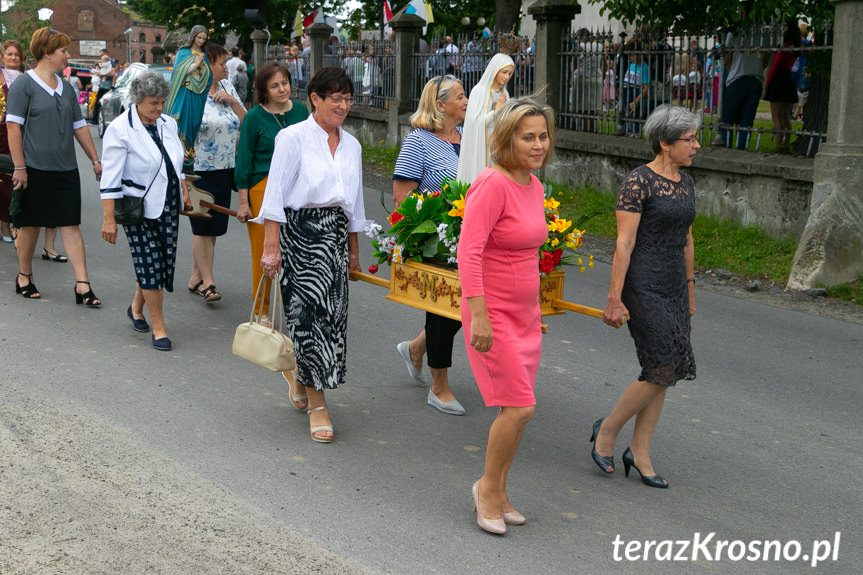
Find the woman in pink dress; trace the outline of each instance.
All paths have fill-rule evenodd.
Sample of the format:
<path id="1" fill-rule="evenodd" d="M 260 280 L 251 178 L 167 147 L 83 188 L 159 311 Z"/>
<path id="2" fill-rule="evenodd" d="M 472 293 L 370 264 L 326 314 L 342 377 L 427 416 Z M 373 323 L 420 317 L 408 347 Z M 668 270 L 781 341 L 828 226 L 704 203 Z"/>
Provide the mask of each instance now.
<path id="1" fill-rule="evenodd" d="M 503 535 L 507 524 L 523 524 L 526 518 L 514 509 L 506 493 L 506 479 L 526 425 L 533 415 L 535 407 L 534 387 L 541 351 L 538 250 L 547 238 L 542 184 L 530 172 L 545 166 L 554 147 L 554 122 L 552 109 L 525 98 L 507 101 L 496 113 L 491 146 L 494 165 L 481 171 L 468 191 L 458 254 L 458 261 L 463 301 L 461 306 L 466 346 L 472 370 L 486 405 L 499 407 L 500 411 L 490 429 L 483 476 L 472 487 L 478 526 L 489 532 Z"/>

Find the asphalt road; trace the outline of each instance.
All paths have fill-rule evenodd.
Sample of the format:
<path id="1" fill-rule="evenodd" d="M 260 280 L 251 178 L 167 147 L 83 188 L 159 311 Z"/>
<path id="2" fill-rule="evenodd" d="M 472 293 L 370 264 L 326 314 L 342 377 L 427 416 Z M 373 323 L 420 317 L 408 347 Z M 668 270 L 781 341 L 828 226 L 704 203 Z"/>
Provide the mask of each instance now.
<path id="1" fill-rule="evenodd" d="M 104 305 L 96 310 L 74 305 L 71 265 L 36 260 L 33 273 L 44 298 L 26 302 L 12 291 L 17 265 L 12 247 L 0 244 L 0 502 L 0 573 L 242 573 L 247 572 L 524 573 L 812 573 L 813 541 L 841 539 L 836 560 L 829 556 L 814 570 L 829 573 L 860 573 L 861 527 L 863 326 L 698 290 L 692 331 L 699 378 L 671 389 L 653 446 L 654 467 L 672 484 L 669 490 L 652 489 L 623 474 L 620 461 L 630 430 L 624 430 L 615 453 L 619 470 L 607 477 L 591 462 L 588 439 L 592 422 L 605 414 L 638 371 L 632 339 L 592 318 L 570 314 L 549 319 L 537 385 L 538 405 L 512 469 L 508 488 L 514 504 L 529 520 L 498 538 L 480 531 L 471 512 L 470 486 L 481 473 L 488 428 L 496 412 L 482 405 L 459 337 L 450 378 L 467 416 L 446 416 L 425 405 L 426 391 L 411 384 L 395 346 L 421 329 L 422 312 L 386 301 L 384 288 L 351 283 L 348 384 L 328 396 L 337 441 L 330 445 L 315 444 L 308 437 L 308 417 L 292 409 L 284 380 L 229 353 L 235 326 L 248 317 L 251 300 L 249 248 L 245 230 L 234 221 L 216 247 L 216 281 L 224 300 L 209 306 L 184 289 L 191 263 L 189 227 L 183 223 L 175 293 L 166 295 L 166 318 L 175 349 L 168 354 L 152 350 L 149 334 L 135 334 L 125 314 L 135 281 L 124 238 L 113 247 L 100 240 L 101 206 L 87 161 L 80 163 L 85 190 L 83 231 L 93 287 Z M 610 267 L 601 263 L 585 274 L 568 273 L 567 299 L 600 308 L 604 302 Z M 683 544 L 653 546 L 647 559 L 626 560 L 629 542 L 691 541 L 716 533 L 694 562 L 692 545 L 674 561 Z M 759 541 L 777 541 L 794 560 L 731 559 Z M 366 189 L 368 215 L 383 222 L 378 190 Z M 738 541 L 717 559 L 716 540 Z M 364 266 L 371 264 L 369 243 L 362 239 Z"/>

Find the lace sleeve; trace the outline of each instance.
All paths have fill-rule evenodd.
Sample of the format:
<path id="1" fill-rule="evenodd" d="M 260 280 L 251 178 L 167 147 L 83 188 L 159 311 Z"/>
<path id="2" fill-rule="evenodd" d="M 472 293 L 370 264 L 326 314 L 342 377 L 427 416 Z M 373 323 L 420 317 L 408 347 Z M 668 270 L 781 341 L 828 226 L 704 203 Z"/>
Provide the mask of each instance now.
<path id="1" fill-rule="evenodd" d="M 648 198 L 649 192 L 649 187 L 648 183 L 640 172 L 637 169 L 628 175 L 619 187 L 617 195 L 616 205 L 616 209 L 634 213 L 641 213 L 643 208 L 644 201 Z"/>

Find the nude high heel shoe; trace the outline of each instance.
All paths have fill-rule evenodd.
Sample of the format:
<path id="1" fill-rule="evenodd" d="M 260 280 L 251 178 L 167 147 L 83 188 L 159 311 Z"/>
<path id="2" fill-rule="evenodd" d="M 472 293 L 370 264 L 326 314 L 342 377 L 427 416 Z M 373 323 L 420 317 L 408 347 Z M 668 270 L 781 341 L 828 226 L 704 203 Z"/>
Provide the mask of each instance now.
<path id="1" fill-rule="evenodd" d="M 522 525 L 526 523 L 526 517 L 514 509 L 513 511 L 509 512 L 502 512 L 502 517 L 505 524 L 510 525 Z"/>
<path id="2" fill-rule="evenodd" d="M 502 535 L 506 533 L 506 524 L 503 518 L 497 519 L 489 519 L 483 516 L 479 509 L 479 492 L 479 480 L 474 483 L 472 488 L 473 502 L 474 500 L 473 510 L 477 516 L 477 524 L 484 530 L 490 533 Z"/>

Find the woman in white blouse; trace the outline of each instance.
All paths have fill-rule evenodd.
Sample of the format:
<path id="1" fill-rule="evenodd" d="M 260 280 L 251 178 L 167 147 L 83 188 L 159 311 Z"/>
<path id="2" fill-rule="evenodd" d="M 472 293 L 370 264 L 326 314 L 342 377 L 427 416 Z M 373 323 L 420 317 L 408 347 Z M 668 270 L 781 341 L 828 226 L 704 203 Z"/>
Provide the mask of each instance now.
<path id="1" fill-rule="evenodd" d="M 262 271 L 272 278 L 281 271 L 281 287 L 284 303 L 287 333 L 295 344 L 298 368 L 289 393 L 296 395 L 300 385 L 306 390 L 311 437 L 315 442 L 330 443 L 334 438 L 324 393 L 324 389 L 335 389 L 345 382 L 348 291 L 347 280 L 350 271 L 360 271 L 358 235 L 367 226 L 362 191 L 362 151 L 359 142 L 341 128 L 353 102 L 353 82 L 342 68 L 328 67 L 315 72 L 307 87 L 313 114 L 306 120 L 287 127 L 276 136 L 274 152 L 261 210 L 254 222 L 265 225 L 264 249 L 261 263 Z"/>

